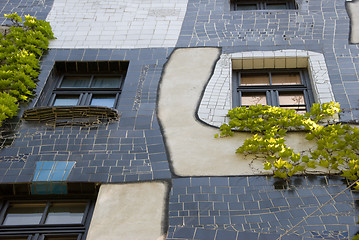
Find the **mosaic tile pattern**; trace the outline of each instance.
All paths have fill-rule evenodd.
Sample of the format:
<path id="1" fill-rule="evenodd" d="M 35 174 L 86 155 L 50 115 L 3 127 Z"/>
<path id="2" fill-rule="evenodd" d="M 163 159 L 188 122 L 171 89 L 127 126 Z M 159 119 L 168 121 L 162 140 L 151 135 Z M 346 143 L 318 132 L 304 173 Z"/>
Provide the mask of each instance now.
<path id="1" fill-rule="evenodd" d="M 17 12 L 20 16 L 31 15 L 43 20 L 46 19 L 47 15 L 51 9 L 54 0 L 2 0 L 0 4 L 0 24 L 3 25 L 7 24 L 11 24 L 11 21 L 8 21 L 4 16 L 4 14 L 7 14 Z"/>
<path id="2" fill-rule="evenodd" d="M 40 79 L 36 94 L 40 96 L 45 83 L 53 67 L 55 61 L 117 61 L 126 60 L 130 62 L 119 103 L 118 110 L 121 116 L 119 120 L 93 126 L 85 127 L 74 126 L 66 127 L 54 127 L 41 123 L 32 123 L 24 121 L 21 126 L 11 147 L 3 149 L 0 153 L 0 182 L 30 182 L 34 177 L 34 170 L 37 161 L 72 161 L 77 162 L 69 176 L 67 181 L 112 182 L 130 182 L 170 178 L 171 174 L 162 136 L 155 111 L 156 104 L 157 88 L 161 75 L 163 65 L 172 49 L 105 50 L 83 49 L 59 50 L 54 49 L 49 51 L 42 61 Z M 33 107 L 37 101 L 33 101 L 28 108 Z"/>
<path id="3" fill-rule="evenodd" d="M 299 10 L 275 11 L 230 11 L 229 1 L 215 0 L 189 0 L 186 15 L 176 47 L 190 47 L 217 46 L 222 47 L 224 53 L 256 51 L 271 51 L 285 49 L 294 49 L 318 52 L 324 54 L 325 59 L 329 72 L 330 79 L 335 97 L 345 111 L 341 115 L 341 121 L 352 121 L 356 122 L 359 117 L 359 97 L 357 93 L 359 89 L 359 60 L 358 56 L 359 52 L 358 45 L 349 44 L 349 27 L 350 21 L 345 6 L 345 2 L 341 0 L 296 0 L 299 6 Z"/>
<path id="4" fill-rule="evenodd" d="M 168 239 L 243 239 L 247 236 L 251 239 L 276 239 L 301 221 L 305 217 L 312 213 L 338 193 L 344 190 L 347 186 L 337 177 L 294 177 L 291 184 L 286 184 L 270 177 L 218 177 L 184 178 L 173 179 L 173 187 L 170 194 L 169 213 L 169 228 Z M 334 199 L 285 235 L 284 239 L 347 239 L 355 234 L 359 227 L 356 223 L 358 210 L 355 204 L 359 198 L 359 193 L 348 190 Z"/>
<path id="5" fill-rule="evenodd" d="M 53 7 L 47 18 L 51 25 L 57 39 L 51 42 L 50 47 L 53 48 L 142 48 L 165 47 L 174 47 L 178 39 L 187 4 L 186 0 L 179 1 L 173 0 L 158 0 L 154 1 L 128 0 L 104 0 L 100 1 L 88 0 L 55 0 Z"/>

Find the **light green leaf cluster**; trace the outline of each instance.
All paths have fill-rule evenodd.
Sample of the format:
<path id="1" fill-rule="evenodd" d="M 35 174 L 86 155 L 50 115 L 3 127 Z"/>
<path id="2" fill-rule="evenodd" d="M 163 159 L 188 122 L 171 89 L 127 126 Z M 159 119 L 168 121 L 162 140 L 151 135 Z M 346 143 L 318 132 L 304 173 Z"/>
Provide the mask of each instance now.
<path id="1" fill-rule="evenodd" d="M 309 168 L 315 168 L 319 166 L 327 168 L 329 172 L 334 170 L 338 172 L 341 171 L 343 176 L 351 180 L 357 180 L 359 176 L 359 129 L 352 127 L 348 125 L 336 124 L 325 126 L 320 125 L 320 121 L 340 112 L 340 107 L 338 103 L 331 102 L 323 104 L 313 104 L 311 111 L 303 115 L 297 113 L 293 110 L 275 107 L 258 105 L 236 108 L 229 111 L 228 116 L 230 120 L 228 124 L 223 124 L 220 129 L 220 136 L 224 137 L 233 135 L 233 131 L 249 131 L 254 133 L 252 137 L 245 140 L 243 144 L 236 151 L 237 153 L 252 154 L 260 153 L 265 156 L 266 160 L 264 164 L 264 170 L 273 170 L 273 175 L 280 178 L 287 179 L 297 173 L 304 172 Z M 285 137 L 288 130 L 303 130 L 307 131 L 306 139 L 315 141 L 318 146 L 314 149 L 304 153 L 296 153 L 289 147 L 285 144 Z"/>
<path id="2" fill-rule="evenodd" d="M 38 20 L 34 17 L 26 16 L 24 22 L 22 19 L 17 13 L 5 14 L 5 16 L 13 22 L 13 26 L 10 27 L 10 31 L 5 35 L 0 34 L 0 120 L 0 127 L 3 120 L 10 118 L 16 115 L 18 108 L 18 104 L 21 102 L 28 101 L 33 94 L 33 90 L 36 86 L 35 82 L 39 74 L 39 59 L 44 51 L 48 49 L 49 40 L 54 38 L 49 23 L 42 20 Z"/>

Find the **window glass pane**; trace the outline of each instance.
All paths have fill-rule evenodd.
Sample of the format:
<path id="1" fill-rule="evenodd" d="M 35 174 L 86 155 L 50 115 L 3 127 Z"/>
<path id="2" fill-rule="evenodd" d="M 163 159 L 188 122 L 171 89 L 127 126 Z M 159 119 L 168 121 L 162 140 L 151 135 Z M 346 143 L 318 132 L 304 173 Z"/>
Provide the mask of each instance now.
<path id="1" fill-rule="evenodd" d="M 269 85 L 269 74 L 267 73 L 243 73 L 241 74 L 240 85 L 242 86 L 261 85 Z"/>
<path id="2" fill-rule="evenodd" d="M 53 106 L 70 106 L 77 105 L 79 99 L 79 95 L 57 95 L 54 102 Z"/>
<path id="3" fill-rule="evenodd" d="M 82 76 L 65 76 L 62 81 L 60 88 L 85 88 L 89 87 L 90 79 L 90 77 Z"/>
<path id="4" fill-rule="evenodd" d="M 266 9 L 272 10 L 279 9 L 287 9 L 287 4 L 285 3 L 267 3 L 266 5 Z"/>
<path id="5" fill-rule="evenodd" d="M 294 105 L 292 106 L 299 105 L 305 105 L 304 95 L 303 92 L 279 92 L 279 102 L 280 106 L 285 105 Z"/>
<path id="6" fill-rule="evenodd" d="M 257 10 L 257 4 L 237 4 L 236 6 L 236 10 Z"/>
<path id="7" fill-rule="evenodd" d="M 0 240 L 28 240 L 28 237 L 0 237 Z"/>
<path id="8" fill-rule="evenodd" d="M 94 88 L 119 88 L 121 83 L 121 78 L 119 77 L 115 77 L 97 76 L 99 77 L 95 77 L 94 79 L 91 87 Z"/>
<path id="9" fill-rule="evenodd" d="M 37 203 L 21 204 L 17 204 L 15 203 L 10 205 L 6 213 L 5 219 L 3 223 L 3 225 L 28 225 L 39 224 L 45 208 L 46 204 L 44 203 Z"/>
<path id="10" fill-rule="evenodd" d="M 86 202 L 80 202 L 78 203 L 52 203 L 49 209 L 48 214 L 46 218 L 45 224 L 72 224 L 81 223 L 83 218 L 84 212 L 86 208 L 87 204 Z"/>
<path id="11" fill-rule="evenodd" d="M 272 84 L 275 85 L 292 85 L 301 84 L 301 80 L 300 75 L 299 73 L 272 73 Z"/>
<path id="12" fill-rule="evenodd" d="M 254 105 L 258 104 L 265 105 L 267 104 L 266 95 L 266 93 L 258 93 L 246 92 L 242 92 L 241 105 L 244 106 Z"/>
<path id="13" fill-rule="evenodd" d="M 115 102 L 116 95 L 93 95 L 90 105 L 94 106 L 98 106 L 113 107 Z"/>
<path id="14" fill-rule="evenodd" d="M 78 236 L 45 236 L 45 240 L 77 240 L 78 238 Z"/>

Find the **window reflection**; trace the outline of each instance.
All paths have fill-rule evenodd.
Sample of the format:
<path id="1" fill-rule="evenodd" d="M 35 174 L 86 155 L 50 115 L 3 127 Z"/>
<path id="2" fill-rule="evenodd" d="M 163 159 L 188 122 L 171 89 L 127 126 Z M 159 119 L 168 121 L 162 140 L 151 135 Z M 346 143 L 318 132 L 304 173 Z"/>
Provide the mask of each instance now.
<path id="1" fill-rule="evenodd" d="M 257 4 L 237 4 L 235 11 L 236 10 L 257 10 Z"/>
<path id="2" fill-rule="evenodd" d="M 46 236 L 44 240 L 77 240 L 78 238 L 78 236 Z"/>
<path id="3" fill-rule="evenodd" d="M 266 95 L 265 93 L 254 93 L 244 92 L 242 93 L 241 104 L 243 106 L 255 105 L 258 104 L 265 105 L 267 104 Z"/>
<path id="4" fill-rule="evenodd" d="M 266 7 L 265 8 L 270 10 L 281 9 L 286 9 L 288 8 L 286 4 L 287 3 L 266 3 Z"/>
<path id="5" fill-rule="evenodd" d="M 10 205 L 6 213 L 5 220 L 4 218 L 3 225 L 28 225 L 39 224 L 40 222 L 45 209 L 46 205 L 45 203 L 37 203 L 21 204 L 17 204 L 15 203 Z"/>
<path id="6" fill-rule="evenodd" d="M 241 76 L 241 80 L 240 78 L 241 84 L 239 85 L 243 86 L 260 85 L 269 85 L 269 74 L 267 73 L 242 73 Z"/>
<path id="7" fill-rule="evenodd" d="M 301 92 L 280 92 L 279 95 L 279 101 L 280 105 L 301 105 L 305 104 L 304 99 L 304 94 Z"/>
<path id="8" fill-rule="evenodd" d="M 90 81 L 90 77 L 82 76 L 65 76 L 62 81 L 61 85 L 59 86 L 62 88 L 85 88 L 89 86 Z"/>
<path id="9" fill-rule="evenodd" d="M 57 95 L 53 104 L 53 106 L 72 106 L 77 105 L 79 97 L 79 95 Z"/>
<path id="10" fill-rule="evenodd" d="M 114 106 L 116 95 L 93 95 L 90 105 L 95 106 L 99 106 L 110 107 L 110 108 Z"/>
<path id="11" fill-rule="evenodd" d="M 115 77 L 97 76 L 99 77 L 94 77 L 94 79 L 91 87 L 96 88 L 119 88 L 121 83 L 121 79 L 119 77 Z"/>
<path id="12" fill-rule="evenodd" d="M 272 84 L 275 85 L 296 85 L 301 84 L 301 80 L 300 75 L 299 73 L 272 73 Z"/>
<path id="13" fill-rule="evenodd" d="M 54 203 L 50 206 L 45 223 L 46 224 L 72 224 L 81 223 L 83 218 L 87 203 L 85 202 L 81 202 L 77 203 Z"/>

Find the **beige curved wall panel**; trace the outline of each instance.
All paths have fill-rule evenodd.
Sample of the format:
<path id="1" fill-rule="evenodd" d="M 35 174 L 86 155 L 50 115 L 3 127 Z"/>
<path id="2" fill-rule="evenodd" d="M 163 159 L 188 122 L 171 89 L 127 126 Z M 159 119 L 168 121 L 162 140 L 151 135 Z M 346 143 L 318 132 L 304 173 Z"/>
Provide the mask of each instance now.
<path id="1" fill-rule="evenodd" d="M 145 183 L 121 184 L 106 184 L 101 186 L 96 203 L 88 234 L 86 240 L 130 240 L 164 240 L 165 238 L 163 227 L 165 216 L 165 211 L 167 192 L 167 184 L 159 182 L 149 182 Z"/>
<path id="2" fill-rule="evenodd" d="M 350 42 L 356 44 L 358 44 L 359 42 L 359 2 L 358 0 L 354 0 L 352 1 L 347 1 L 346 4 L 347 9 L 350 19 Z"/>
<path id="3" fill-rule="evenodd" d="M 261 160 L 255 160 L 255 156 L 246 156 L 235 154 L 235 149 L 239 147 L 250 134 L 244 133 L 238 133 L 233 137 L 215 139 L 214 135 L 220 131 L 218 129 L 204 124 L 196 118 L 196 109 L 206 85 L 212 74 L 213 69 L 219 57 L 220 53 L 219 49 L 213 48 L 189 48 L 185 49 L 177 49 L 171 56 L 166 66 L 160 85 L 159 93 L 158 114 L 160 121 L 162 125 L 167 147 L 175 174 L 182 176 L 217 176 L 240 175 L 271 174 L 268 172 L 264 172 Z M 298 151 L 307 149 L 311 146 L 306 141 L 301 133 L 291 133 L 287 139 L 287 144 Z"/>

